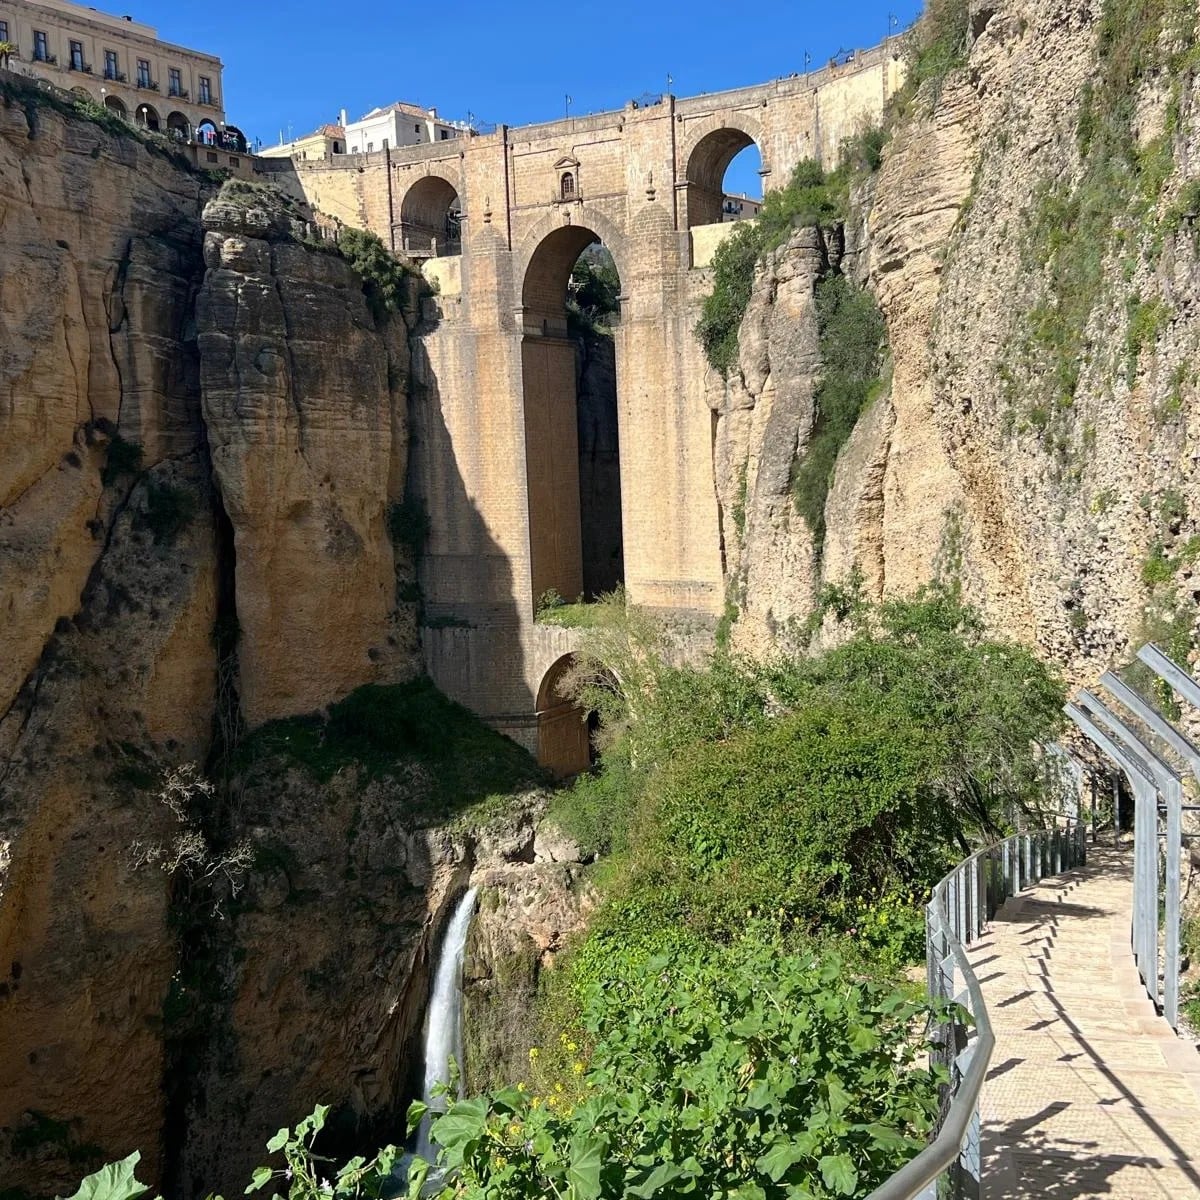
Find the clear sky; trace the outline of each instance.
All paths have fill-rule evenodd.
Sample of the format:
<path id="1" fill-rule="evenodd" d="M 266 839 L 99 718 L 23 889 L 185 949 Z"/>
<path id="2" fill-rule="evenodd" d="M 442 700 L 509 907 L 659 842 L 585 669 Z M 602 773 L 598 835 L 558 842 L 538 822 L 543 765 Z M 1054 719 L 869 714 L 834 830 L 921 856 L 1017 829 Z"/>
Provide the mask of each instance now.
<path id="1" fill-rule="evenodd" d="M 669 73 L 675 95 L 685 96 L 758 82 L 804 70 L 806 51 L 815 69 L 840 49 L 861 48 L 881 42 L 894 15 L 900 30 L 912 22 L 921 0 L 845 0 L 819 4 L 806 0 L 608 0 L 499 0 L 453 0 L 449 3 L 315 0 L 206 0 L 204 4 L 174 0 L 95 0 L 97 6 L 156 25 L 162 38 L 217 54 L 223 59 L 227 120 L 269 144 L 336 120 L 343 107 L 353 120 L 374 107 L 400 99 L 435 108 L 446 117 L 517 125 L 560 117 L 569 93 L 574 116 L 616 108 L 644 93 L 665 91 Z M 732 190 L 757 191 L 756 163 L 739 162 L 726 179 Z"/>

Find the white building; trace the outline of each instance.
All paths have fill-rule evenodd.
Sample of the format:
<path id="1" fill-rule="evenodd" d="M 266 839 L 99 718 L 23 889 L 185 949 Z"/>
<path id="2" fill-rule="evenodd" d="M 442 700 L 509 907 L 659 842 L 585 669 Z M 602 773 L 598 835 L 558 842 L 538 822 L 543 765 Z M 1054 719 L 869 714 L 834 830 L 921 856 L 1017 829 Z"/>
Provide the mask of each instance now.
<path id="1" fill-rule="evenodd" d="M 346 153 L 369 153 L 391 148 L 449 140 L 459 136 L 467 128 L 464 123 L 447 121 L 439 118 L 436 109 L 426 110 L 412 104 L 399 102 L 371 111 L 358 121 L 344 122 Z"/>

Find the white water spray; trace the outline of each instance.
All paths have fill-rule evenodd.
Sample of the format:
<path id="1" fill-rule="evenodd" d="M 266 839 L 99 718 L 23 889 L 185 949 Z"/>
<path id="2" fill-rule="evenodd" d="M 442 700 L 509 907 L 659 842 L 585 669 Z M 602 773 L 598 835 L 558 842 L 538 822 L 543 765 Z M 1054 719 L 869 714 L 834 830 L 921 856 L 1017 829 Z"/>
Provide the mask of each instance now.
<path id="1" fill-rule="evenodd" d="M 462 973 L 466 940 L 475 909 L 476 889 L 471 887 L 458 903 L 448 924 L 434 976 L 427 1017 L 425 1048 L 425 1071 L 423 1101 L 432 1107 L 419 1126 L 416 1154 L 428 1161 L 433 1162 L 434 1151 L 429 1141 L 433 1110 L 444 1111 L 447 1097 L 433 1098 L 434 1088 L 449 1082 L 448 1060 L 453 1057 L 461 1073 L 463 1062 L 462 1003 Z"/>

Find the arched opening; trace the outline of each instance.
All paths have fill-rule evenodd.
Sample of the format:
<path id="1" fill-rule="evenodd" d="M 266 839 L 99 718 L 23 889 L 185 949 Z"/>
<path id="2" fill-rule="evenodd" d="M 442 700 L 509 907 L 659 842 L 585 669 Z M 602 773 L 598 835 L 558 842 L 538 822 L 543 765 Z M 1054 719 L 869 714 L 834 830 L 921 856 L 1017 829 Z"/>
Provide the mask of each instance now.
<path id="1" fill-rule="evenodd" d="M 544 676 L 537 698 L 537 759 L 539 764 L 560 779 L 587 771 L 595 759 L 593 736 L 597 723 L 597 714 L 586 712 L 573 698 L 565 686 L 577 661 L 575 655 L 569 654 L 558 659 Z"/>
<path id="2" fill-rule="evenodd" d="M 565 200 L 575 197 L 575 181 L 573 173 L 569 172 L 565 172 L 562 176 L 561 181 L 561 198 Z"/>
<path id="3" fill-rule="evenodd" d="M 158 132 L 161 128 L 161 123 L 159 115 L 153 107 L 147 104 L 139 104 L 136 110 L 137 123 L 148 130 Z"/>
<path id="4" fill-rule="evenodd" d="M 167 128 L 169 136 L 181 141 L 188 141 L 190 134 L 190 124 L 186 116 L 177 110 L 169 114 L 167 118 Z"/>
<path id="5" fill-rule="evenodd" d="M 444 178 L 430 175 L 419 180 L 406 192 L 401 205 L 401 246 L 408 254 L 427 257 L 461 254 L 461 230 L 462 208 L 460 199 L 454 186 Z"/>
<path id="6" fill-rule="evenodd" d="M 127 107 L 119 97 L 112 95 L 106 95 L 104 102 L 105 107 L 111 111 L 122 117 L 126 117 L 128 113 Z"/>
<path id="7" fill-rule="evenodd" d="M 687 166 L 687 214 L 689 227 L 716 224 L 728 218 L 757 214 L 762 195 L 761 152 L 750 135 L 739 129 L 726 127 L 712 131 L 701 139 L 690 155 Z M 743 205 L 742 212 L 734 213 L 740 195 Z M 727 195 L 731 204 L 727 212 Z"/>
<path id="8" fill-rule="evenodd" d="M 242 131 L 234 125 L 228 124 L 224 126 L 223 145 L 225 149 L 238 153 L 245 153 L 247 149 L 247 141 Z"/>
<path id="9" fill-rule="evenodd" d="M 217 133 L 216 125 L 212 120 L 205 118 L 196 128 L 197 140 L 205 144 L 211 145 L 215 144 Z"/>
<path id="10" fill-rule="evenodd" d="M 553 231 L 536 247 L 523 282 L 522 366 L 532 594 L 535 611 L 550 592 L 568 602 L 593 599 L 623 583 L 624 571 L 617 391 L 620 281 L 614 260 L 592 229 L 568 224 Z"/>

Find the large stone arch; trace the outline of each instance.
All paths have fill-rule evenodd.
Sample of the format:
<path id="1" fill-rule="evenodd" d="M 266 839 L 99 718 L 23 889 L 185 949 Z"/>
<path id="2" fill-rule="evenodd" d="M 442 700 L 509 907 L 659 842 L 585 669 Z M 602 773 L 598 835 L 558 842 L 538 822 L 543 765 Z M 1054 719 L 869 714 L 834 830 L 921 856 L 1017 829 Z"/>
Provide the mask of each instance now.
<path id="1" fill-rule="evenodd" d="M 533 226 L 517 248 L 514 277 L 522 285 L 518 303 L 526 315 L 525 329 L 546 331 L 539 322 L 561 313 L 562 303 L 555 308 L 549 297 L 565 286 L 578 255 L 589 245 L 599 240 L 612 254 L 624 293 L 628 290 L 631 278 L 632 262 L 625 230 L 598 211 L 583 211 L 580 219 L 564 220 L 564 214 L 557 211 L 546 214 Z M 555 236 L 559 230 L 570 231 L 561 242 Z M 558 244 L 551 252 L 546 248 L 553 238 Z M 573 257 L 569 257 L 571 245 L 578 245 Z"/>
<path id="2" fill-rule="evenodd" d="M 742 112 L 733 114 L 715 115 L 700 122 L 688 133 L 680 154 L 686 188 L 685 223 L 687 228 L 718 223 L 722 220 L 723 182 L 726 170 L 735 156 L 750 145 L 757 145 L 762 161 L 764 174 L 769 170 L 764 129 L 756 119 Z"/>
<path id="3" fill-rule="evenodd" d="M 612 343 L 602 342 L 612 369 L 592 392 L 581 393 L 581 346 L 602 348 L 594 336 L 568 326 L 568 280 L 579 256 L 588 246 L 602 241 L 613 254 L 622 291 L 625 285 L 621 267 L 628 262 L 624 238 L 604 219 L 591 224 L 566 222 L 557 214 L 553 222 L 535 229 L 523 245 L 519 257 L 521 360 L 521 383 L 529 547 L 530 592 L 535 611 L 541 597 L 552 590 L 568 601 L 606 591 L 624 580 L 623 516 L 621 502 L 618 392 L 623 375 L 620 330 Z M 597 488 L 593 457 L 581 465 L 581 449 L 604 448 L 603 488 Z M 603 424 L 604 434 L 593 436 L 598 423 Z M 581 411 L 580 394 L 586 394 L 587 404 Z"/>
<path id="4" fill-rule="evenodd" d="M 401 246 L 407 253 L 419 256 L 461 253 L 461 215 L 463 211 L 462 182 L 438 171 L 423 174 L 411 181 L 400 199 L 400 222 Z"/>
<path id="5" fill-rule="evenodd" d="M 137 105 L 135 112 L 137 124 L 153 132 L 161 132 L 162 122 L 159 113 L 155 107 L 147 103 L 142 102 Z"/>

